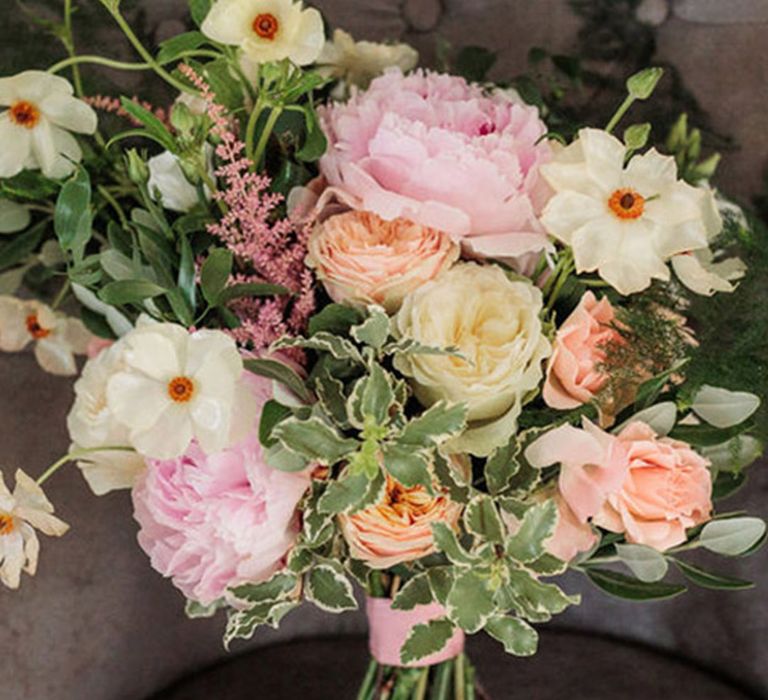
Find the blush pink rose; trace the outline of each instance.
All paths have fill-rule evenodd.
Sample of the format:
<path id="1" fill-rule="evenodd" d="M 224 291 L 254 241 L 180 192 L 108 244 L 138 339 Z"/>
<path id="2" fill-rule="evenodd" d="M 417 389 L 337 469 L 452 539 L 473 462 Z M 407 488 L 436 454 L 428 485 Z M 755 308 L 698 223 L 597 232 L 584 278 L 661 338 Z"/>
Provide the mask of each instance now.
<path id="1" fill-rule="evenodd" d="M 170 460 L 149 460 L 133 491 L 134 515 L 140 526 L 139 543 L 150 558 L 153 568 L 172 580 L 188 599 L 207 605 L 223 597 L 228 588 L 242 583 L 263 581 L 282 567 L 286 554 L 294 543 L 299 530 L 297 507 L 311 481 L 307 473 L 286 473 L 274 470 L 265 464 L 258 440 L 258 419 L 251 434 L 238 445 L 208 456 L 194 441 L 182 457 Z M 249 374 L 249 381 L 262 406 L 272 395 L 272 381 Z"/>
<path id="2" fill-rule="evenodd" d="M 551 148 L 542 136 L 548 131 L 536 108 L 523 103 L 517 96 L 500 91 L 491 93 L 458 77 L 419 70 L 406 76 L 394 68 L 372 82 L 368 90 L 354 94 L 348 102 L 322 107 L 319 113 L 330 146 L 320 162 L 320 170 L 339 199 L 353 208 L 371 211 L 388 220 L 403 218 L 447 233 L 470 252 L 483 257 L 510 258 L 549 247 L 537 217 L 550 192 L 539 173 L 539 166 L 551 158 Z"/>
<path id="3" fill-rule="evenodd" d="M 649 426 L 641 422 L 633 422 L 619 434 L 618 439 L 626 449 L 628 469 L 622 488 L 609 496 L 602 509 L 593 520 L 595 524 L 614 532 L 623 532 L 628 542 L 647 545 L 662 552 L 686 541 L 686 530 L 710 520 L 712 508 L 712 483 L 708 460 L 699 455 L 686 443 L 665 437 L 659 438 Z"/>
<path id="4" fill-rule="evenodd" d="M 557 331 L 553 345 L 553 352 L 549 360 L 543 394 L 544 401 L 550 407 L 561 410 L 569 410 L 589 402 L 605 385 L 609 378 L 598 369 L 606 356 L 604 348 L 607 343 L 621 340 L 621 335 L 612 325 L 615 320 L 615 311 L 606 297 L 598 301 L 593 293 L 589 291 L 584 294 L 576 308 Z"/>
<path id="5" fill-rule="evenodd" d="M 455 262 L 460 254 L 459 248 L 445 233 L 401 219 L 386 221 L 369 212 L 353 211 L 334 216 L 316 225 L 309 239 L 307 263 L 315 272 L 334 301 L 366 305 L 374 303 L 382 306 L 390 313 L 396 313 L 406 295 L 437 276 Z"/>
<path id="6" fill-rule="evenodd" d="M 664 437 L 658 437 L 650 426 L 639 421 L 631 423 L 617 436 L 606 433 L 585 419 L 583 430 L 567 425 L 548 432 L 529 446 L 526 451 L 526 458 L 532 466 L 539 468 L 560 463 L 559 492 L 579 523 L 591 522 L 613 532 L 623 533 L 628 542 L 647 545 L 661 551 L 686 541 L 686 529 L 710 520 L 712 506 L 711 499 L 712 485 L 708 462 L 685 443 Z"/>

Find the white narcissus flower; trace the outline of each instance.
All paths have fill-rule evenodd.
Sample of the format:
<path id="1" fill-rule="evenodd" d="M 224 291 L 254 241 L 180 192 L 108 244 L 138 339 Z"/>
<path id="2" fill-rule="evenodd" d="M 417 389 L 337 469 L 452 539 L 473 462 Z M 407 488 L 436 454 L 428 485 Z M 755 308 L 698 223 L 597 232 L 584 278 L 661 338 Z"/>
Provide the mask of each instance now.
<path id="1" fill-rule="evenodd" d="M 383 73 L 387 68 L 398 67 L 404 73 L 414 69 L 418 63 L 419 55 L 415 49 L 405 43 L 386 44 L 364 41 L 356 42 L 350 34 L 340 29 L 335 29 L 332 41 L 327 41 L 318 59 L 318 71 L 321 75 L 338 79 L 347 85 L 353 85 L 365 89 L 372 79 Z"/>
<path id="2" fill-rule="evenodd" d="M 525 398 L 538 387 L 543 376 L 542 362 L 552 350 L 543 332 L 540 316 L 543 307 L 541 291 L 528 281 L 513 281 L 497 266 L 460 263 L 407 296 L 393 323 L 397 335 L 433 347 L 456 347 L 461 356 L 410 353 L 396 356 L 395 367 L 411 380 L 415 395 L 423 405 L 429 406 L 441 400 L 467 404 L 469 428 L 447 444 L 451 452 L 467 452 L 479 456 L 487 456 L 496 448 L 507 443 L 515 431 Z"/>
<path id="3" fill-rule="evenodd" d="M 718 262 L 714 262 L 714 255 L 710 249 L 706 248 L 675 256 L 671 260 L 672 267 L 676 275 L 682 284 L 695 293 L 704 296 L 711 296 L 718 292 L 728 293 L 734 291 L 736 287 L 734 283 L 744 277 L 747 267 L 739 258 L 728 258 Z"/>
<path id="4" fill-rule="evenodd" d="M 45 176 L 51 178 L 61 178 L 70 174 L 82 157 L 81 148 L 70 132 L 93 135 L 97 127 L 97 115 L 89 105 L 73 96 L 73 87 L 66 79 L 41 71 L 26 71 L 15 76 L 0 79 L 0 105 L 9 109 L 0 115 L 0 177 L 11 177 L 26 169 L 41 169 Z"/>
<path id="5" fill-rule="evenodd" d="M 68 430 L 73 444 L 70 451 L 74 453 L 83 449 L 129 446 L 129 429 L 117 421 L 107 405 L 107 386 L 110 378 L 123 367 L 122 359 L 123 343 L 119 341 L 87 362 L 80 377 L 74 385 L 76 397 L 67 419 Z M 102 495 L 114 490 L 132 488 L 137 477 L 145 467 L 144 459 L 135 452 L 112 450 L 93 452 L 77 463 L 93 492 L 97 495 Z"/>
<path id="6" fill-rule="evenodd" d="M 75 354 L 85 354 L 89 343 L 92 337 L 80 320 L 55 312 L 49 307 L 35 300 L 28 301 L 9 296 L 0 296 L 0 351 L 9 352 L 17 352 L 23 350 L 30 342 L 34 343 L 35 357 L 42 368 L 49 373 L 65 376 L 71 376 L 77 373 Z"/>
<path id="7" fill-rule="evenodd" d="M 323 22 L 320 12 L 313 8 L 304 9 L 302 3 L 291 0 L 217 0 L 202 25 L 201 30 L 207 37 L 223 44 L 240 46 L 247 69 L 249 64 L 274 62 L 289 59 L 298 66 L 311 64 L 318 58 L 325 41 Z"/>
<path id="8" fill-rule="evenodd" d="M 148 164 L 150 175 L 147 188 L 154 199 L 159 192 L 164 207 L 170 210 L 183 213 L 187 213 L 199 203 L 197 188 L 191 184 L 184 175 L 178 156 L 166 151 L 149 159 Z M 206 145 L 206 156 L 209 163 L 213 151 L 212 147 Z M 211 197 L 210 189 L 205 185 L 204 190 L 207 199 Z"/>
<path id="9" fill-rule="evenodd" d="M 0 199 L 0 234 L 9 234 L 24 230 L 28 227 L 31 221 L 31 215 L 28 208 L 15 202 L 5 199 Z"/>
<path id="10" fill-rule="evenodd" d="M 145 457 L 170 460 L 183 453 L 194 438 L 208 455 L 219 451 L 239 440 L 253 424 L 256 409 L 252 394 L 240 380 L 244 370 L 243 362 L 233 339 L 221 331 L 202 330 L 191 333 L 181 326 L 167 323 L 144 323 L 121 339 L 123 368 L 112 375 L 107 384 L 107 404 L 110 412 L 129 429 L 130 444 Z"/>
<path id="11" fill-rule="evenodd" d="M 36 529 L 49 536 L 61 537 L 70 528 L 67 524 L 53 515 L 54 509 L 39 485 L 19 469 L 16 473 L 16 484 L 12 494 L 9 490 L 0 471 L 0 581 L 6 586 L 12 589 L 18 589 L 22 571 L 32 575 L 36 573 L 40 544 L 37 536 Z"/>
<path id="12" fill-rule="evenodd" d="M 573 144 L 559 151 L 552 162 L 542 166 L 541 172 L 555 192 L 544 209 L 541 220 L 548 232 L 561 242 L 572 247 L 577 272 L 596 272 L 622 294 L 629 295 L 646 289 L 654 279 L 669 280 L 670 272 L 667 263 L 673 256 L 707 248 L 709 240 L 721 230 L 722 222 L 711 191 L 694 187 L 677 179 L 677 169 L 674 158 L 660 155 L 655 149 L 633 157 L 625 167 L 626 146 L 607 132 L 595 129 L 582 129 Z"/>

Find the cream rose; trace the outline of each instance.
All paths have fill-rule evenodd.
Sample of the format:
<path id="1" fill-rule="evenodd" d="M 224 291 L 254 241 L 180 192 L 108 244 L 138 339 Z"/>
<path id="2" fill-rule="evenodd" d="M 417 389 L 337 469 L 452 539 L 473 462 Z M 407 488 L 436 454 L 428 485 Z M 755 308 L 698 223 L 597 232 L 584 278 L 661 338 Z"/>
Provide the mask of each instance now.
<path id="1" fill-rule="evenodd" d="M 406 298 L 395 322 L 397 335 L 431 346 L 456 346 L 462 357 L 414 353 L 400 356 L 395 361 L 396 368 L 410 378 L 416 396 L 423 405 L 429 406 L 440 400 L 467 404 L 469 425 L 468 430 L 449 444 L 450 449 L 485 456 L 509 440 L 514 433 L 525 395 L 537 388 L 543 376 L 542 362 L 550 353 L 550 344 L 544 336 L 539 316 L 542 310 L 541 291 L 528 281 L 513 281 L 498 266 L 463 263 L 455 266 L 438 279 L 425 285 Z"/>
<path id="2" fill-rule="evenodd" d="M 334 301 L 366 305 L 374 303 L 382 306 L 391 314 L 398 310 L 405 296 L 437 276 L 455 262 L 459 256 L 459 248 L 445 233 L 401 219 L 386 221 L 369 212 L 353 211 L 333 216 L 316 226 L 309 240 L 307 264 L 312 267 Z"/>

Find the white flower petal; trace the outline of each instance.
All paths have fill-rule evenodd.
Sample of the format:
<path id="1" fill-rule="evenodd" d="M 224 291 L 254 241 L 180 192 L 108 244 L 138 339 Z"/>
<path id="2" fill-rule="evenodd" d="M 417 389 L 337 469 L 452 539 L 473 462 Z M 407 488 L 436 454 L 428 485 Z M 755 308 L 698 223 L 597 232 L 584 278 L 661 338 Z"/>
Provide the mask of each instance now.
<path id="1" fill-rule="evenodd" d="M 119 422 L 133 429 L 144 430 L 152 427 L 171 402 L 167 389 L 167 385 L 144 376 L 125 372 L 119 372 L 110 378 L 107 385 L 107 400 L 109 409 Z"/>
<path id="2" fill-rule="evenodd" d="M 101 452 L 90 455 L 87 461 L 79 461 L 78 465 L 87 483 L 95 495 L 101 496 L 113 491 L 132 488 L 138 476 L 145 468 L 144 459 L 135 452 Z"/>
<path id="3" fill-rule="evenodd" d="M 153 424 L 145 429 L 131 431 L 131 442 L 138 452 L 148 457 L 156 459 L 172 459 L 181 455 L 188 447 L 194 435 L 189 410 L 182 404 L 170 404 L 156 419 Z"/>
<path id="4" fill-rule="evenodd" d="M 628 185 L 635 189 L 646 198 L 657 195 L 666 188 L 674 185 L 677 181 L 677 166 L 674 158 L 670 156 L 663 156 L 653 147 L 644 154 L 634 156 L 630 161 L 625 172 L 625 180 Z"/>
<path id="5" fill-rule="evenodd" d="M 52 177 L 51 173 L 54 171 L 54 167 L 57 163 L 59 156 L 54 138 L 51 124 L 45 118 L 41 118 L 37 126 L 30 130 L 32 153 L 36 162 L 46 177 Z"/>
<path id="6" fill-rule="evenodd" d="M 602 130 L 587 128 L 579 131 L 578 137 L 581 142 L 589 178 L 599 185 L 604 193 L 610 195 L 616 188 L 616 184 L 621 180 L 626 149 L 623 143 L 613 136 Z"/>
<path id="7" fill-rule="evenodd" d="M 18 531 L 0 538 L 0 580 L 5 586 L 11 589 L 17 589 L 20 584 L 21 573 L 25 565 L 24 543 L 21 533 Z"/>
<path id="8" fill-rule="evenodd" d="M 85 134 L 93 134 L 96 130 L 98 122 L 97 115 L 93 108 L 81 100 L 72 97 L 61 93 L 52 93 L 43 99 L 38 105 L 41 111 L 53 124 L 69 131 Z"/>
<path id="9" fill-rule="evenodd" d="M 56 159 L 48 171 L 43 170 L 44 174 L 49 177 L 55 179 L 60 179 L 68 176 L 75 170 L 76 166 L 82 159 L 82 151 L 76 139 L 68 132 L 56 126 L 50 126 L 56 152 Z"/>
<path id="10" fill-rule="evenodd" d="M 296 33 L 293 38 L 294 43 L 289 53 L 289 57 L 296 65 L 301 66 L 311 64 L 317 60 L 323 48 L 325 41 L 324 26 L 322 16 L 316 8 L 309 8 L 301 12 Z"/>
<path id="11" fill-rule="evenodd" d="M 202 33 L 209 38 L 221 43 L 231 45 L 240 45 L 252 32 L 252 25 L 255 15 L 253 2 L 238 0 L 217 0 L 206 17 L 201 27 Z"/>
<path id="12" fill-rule="evenodd" d="M 735 287 L 725 278 L 706 268 L 694 253 L 682 255 L 677 255 L 671 259 L 673 270 L 681 282 L 694 293 L 705 296 L 711 296 L 717 292 L 732 292 Z"/>
<path id="13" fill-rule="evenodd" d="M 23 170 L 31 154 L 31 134 L 30 130 L 12 123 L 7 113 L 0 115 L 0 143 L 2 147 L 0 151 L 0 177 L 7 178 L 14 176 Z"/>
<path id="14" fill-rule="evenodd" d="M 589 222 L 606 215 L 605 205 L 595 198 L 573 191 L 566 191 L 555 195 L 547 204 L 541 216 L 541 222 L 549 234 L 563 242 L 569 244 L 574 233 L 583 226 Z"/>
<path id="15" fill-rule="evenodd" d="M 165 383 L 174 377 L 184 375 L 185 357 L 185 348 L 187 333 L 182 327 L 175 327 L 179 330 L 166 333 L 167 328 L 157 329 L 150 326 L 147 330 L 130 335 L 127 340 L 128 344 L 125 353 L 125 361 L 133 369 L 147 376 L 160 382 Z"/>
<path id="16" fill-rule="evenodd" d="M 28 306 L 17 298 L 9 296 L 0 296 L 0 350 L 6 352 L 17 352 L 21 350 L 32 340 L 26 325 L 26 320 L 28 313 Z"/>

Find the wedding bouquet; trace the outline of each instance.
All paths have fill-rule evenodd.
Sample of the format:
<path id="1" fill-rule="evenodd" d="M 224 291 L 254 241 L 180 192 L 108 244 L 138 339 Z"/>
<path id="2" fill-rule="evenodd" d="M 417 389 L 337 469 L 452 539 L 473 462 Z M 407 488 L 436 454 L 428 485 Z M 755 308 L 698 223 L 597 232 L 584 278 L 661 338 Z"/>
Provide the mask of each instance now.
<path id="1" fill-rule="evenodd" d="M 515 89 L 416 68 L 419 56 L 409 46 L 356 42 L 340 29 L 328 41 L 320 13 L 293 0 L 189 0 L 195 30 L 170 39 L 153 52 L 138 39 L 115 0 L 100 0 L 142 59 L 134 64 L 74 52 L 71 2 L 66 0 L 63 24 L 51 26 L 71 55 L 45 72 L 30 70 L 0 81 L 0 350 L 13 353 L 31 346 L 43 370 L 75 376 L 85 355 L 68 421 L 72 450 L 36 480 L 18 469 L 12 492 L 0 478 L 0 580 L 12 589 L 38 566 L 38 531 L 53 537 L 67 532 L 41 487 L 64 464 L 75 462 L 95 494 L 130 488 L 140 544 L 155 567 L 184 594 L 192 618 L 227 610 L 226 644 L 279 621 L 305 600 L 333 613 L 357 608 L 354 583 L 366 594 L 372 661 L 359 698 L 443 697 L 474 698 L 475 674 L 463 652 L 465 635 L 486 631 L 514 655 L 535 654 L 538 625 L 580 601 L 552 581 L 571 569 L 611 594 L 638 601 L 673 597 L 686 590 L 681 580 L 709 588 L 742 589 L 752 584 L 690 563 L 685 554 L 698 548 L 726 556 L 748 555 L 762 543 L 767 528 L 761 519 L 714 508 L 744 481 L 743 470 L 763 453 L 755 431 L 760 399 L 738 386 L 720 387 L 718 369 L 702 364 L 691 298 L 731 293 L 745 272 L 738 248 L 753 235 L 751 219 L 709 184 L 717 159 L 700 161 L 684 118 L 656 150 L 648 123 L 621 125 L 634 102 L 649 99 L 663 72 L 653 67 L 629 78 L 626 99 L 606 127 L 549 125 L 547 105 L 529 105 Z M 85 94 L 80 69 L 87 64 L 150 72 L 179 94 L 168 109 L 135 98 Z"/>

